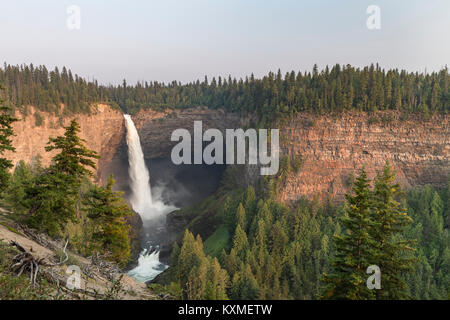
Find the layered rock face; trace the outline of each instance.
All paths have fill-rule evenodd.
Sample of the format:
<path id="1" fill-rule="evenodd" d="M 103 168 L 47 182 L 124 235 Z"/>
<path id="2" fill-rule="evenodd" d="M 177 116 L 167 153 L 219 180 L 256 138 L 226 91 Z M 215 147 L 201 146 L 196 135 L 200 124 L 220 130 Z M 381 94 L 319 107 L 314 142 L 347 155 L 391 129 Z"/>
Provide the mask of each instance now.
<path id="1" fill-rule="evenodd" d="M 42 119 L 42 124 L 37 125 L 35 108 L 29 106 L 27 117 L 17 112 L 16 116 L 20 121 L 15 122 L 13 125 L 15 135 L 12 139 L 12 143 L 16 150 L 15 152 L 8 152 L 4 154 L 7 158 L 12 160 L 14 165 L 21 160 L 29 161 L 34 157 L 40 155 L 43 166 L 49 166 L 52 158 L 58 151 L 46 152 L 45 149 L 50 137 L 56 137 L 64 134 L 64 130 L 63 126 L 67 126 L 73 118 L 76 118 L 81 127 L 80 137 L 86 140 L 87 147 L 98 152 L 101 157 L 96 163 L 100 172 L 105 165 L 110 162 L 116 150 L 120 144 L 125 131 L 123 115 L 121 111 L 113 109 L 107 105 L 99 104 L 94 106 L 91 115 L 79 114 L 73 117 L 60 118 L 53 114 L 39 112 L 39 115 Z"/>
<path id="2" fill-rule="evenodd" d="M 450 172 L 450 139 L 448 116 L 436 116 L 427 120 L 417 117 L 410 117 L 406 120 L 402 120 L 400 115 L 393 113 L 380 113 L 373 115 L 361 113 L 346 113 L 335 117 L 329 116 L 316 116 L 301 114 L 283 129 L 282 136 L 283 151 L 291 156 L 298 155 L 301 160 L 301 166 L 297 173 L 293 173 L 287 178 L 285 186 L 281 192 L 280 200 L 287 201 L 296 200 L 303 196 L 311 197 L 317 194 L 325 196 L 331 195 L 337 200 L 342 200 L 345 192 L 349 190 L 352 174 L 357 175 L 360 168 L 364 165 L 370 178 L 376 175 L 376 170 L 381 170 L 387 159 L 396 170 L 398 182 L 407 187 L 429 184 L 439 187 L 446 183 Z"/>
<path id="3" fill-rule="evenodd" d="M 172 147 L 177 143 L 170 140 L 173 131 L 179 128 L 188 129 L 193 137 L 193 129 L 194 121 L 201 120 L 203 125 L 203 130 L 210 128 L 217 128 L 223 131 L 227 128 L 233 128 L 241 126 L 239 117 L 233 114 L 226 113 L 220 110 L 213 110 L 205 108 L 192 108 L 183 110 L 173 110 L 157 111 L 150 109 L 142 110 L 132 116 L 132 118 L 138 131 L 142 147 L 148 166 L 152 159 L 161 160 L 165 159 L 169 162 L 163 170 L 170 171 L 175 165 L 172 164 L 170 159 Z M 113 173 L 116 178 L 116 185 L 118 189 L 123 190 L 127 192 L 129 187 L 128 178 L 128 160 L 126 140 L 126 134 L 124 133 L 120 142 L 117 146 L 113 155 L 99 170 L 99 175 L 104 179 L 109 173 Z M 150 169 L 150 176 L 153 178 L 158 175 L 154 167 Z M 192 167 L 193 171 L 198 168 Z"/>
<path id="4" fill-rule="evenodd" d="M 235 114 L 227 113 L 222 110 L 214 110 L 200 107 L 182 110 L 168 111 L 161 113 L 155 112 L 151 110 L 142 110 L 132 118 L 138 130 L 144 152 L 146 158 L 157 158 L 170 157 L 171 149 L 179 142 L 173 142 L 170 140 L 172 132 L 176 129 L 180 128 L 187 129 L 193 138 L 193 131 L 194 121 L 202 121 L 203 131 L 211 128 L 215 128 L 225 132 L 225 129 L 230 129 L 240 127 L 241 119 Z"/>
<path id="5" fill-rule="evenodd" d="M 302 160 L 299 171 L 290 174 L 280 194 L 280 200 L 287 201 L 296 200 L 303 196 L 311 197 L 317 194 L 330 195 L 340 200 L 349 189 L 351 178 L 364 164 L 371 178 L 383 167 L 387 158 L 397 171 L 397 180 L 406 187 L 418 185 L 431 184 L 438 187 L 445 185 L 450 173 L 450 136 L 448 116 L 442 115 L 427 119 L 412 116 L 404 120 L 396 113 L 379 113 L 372 115 L 364 113 L 353 112 L 336 115 L 325 115 L 321 116 L 301 114 L 281 128 L 280 142 L 283 154 L 296 155 Z M 178 128 L 186 128 L 192 133 L 194 120 L 203 120 L 203 130 L 210 128 L 220 129 L 245 127 L 245 121 L 236 115 L 206 108 L 191 108 L 193 109 L 157 111 L 149 109 L 141 111 L 132 117 L 139 132 L 146 159 L 169 158 L 172 147 L 177 143 L 170 141 L 171 133 Z M 124 120 L 121 112 L 100 103 L 90 115 L 76 115 L 81 127 L 81 137 L 86 140 L 87 146 L 100 154 L 101 158 L 98 162 L 98 176 L 101 181 L 110 173 L 115 173 L 118 189 L 125 190 L 128 186 L 128 161 Z M 44 122 L 37 127 L 33 108 L 29 108 L 30 114 L 26 117 L 16 114 L 22 120 L 13 124 L 16 136 L 12 138 L 16 153 L 8 152 L 4 155 L 15 163 L 22 159 L 28 161 L 40 153 L 44 166 L 48 165 L 55 152 L 47 153 L 44 149 L 50 137 L 55 137 L 64 133 L 62 126 L 68 124 L 72 118 L 67 118 L 62 121 L 55 115 L 41 113 Z"/>

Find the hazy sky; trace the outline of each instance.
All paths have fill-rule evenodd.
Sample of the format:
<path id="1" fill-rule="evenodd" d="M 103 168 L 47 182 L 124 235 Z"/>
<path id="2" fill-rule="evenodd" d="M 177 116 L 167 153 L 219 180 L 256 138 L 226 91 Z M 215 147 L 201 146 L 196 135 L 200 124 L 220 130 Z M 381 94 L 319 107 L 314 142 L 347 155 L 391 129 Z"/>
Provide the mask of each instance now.
<path id="1" fill-rule="evenodd" d="M 450 0 L 369 0 L 302 1 L 284 0 L 112 0 L 39 0 L 2 0 L 0 7 L 0 62 L 12 64 L 32 63 L 36 65 L 43 64 L 50 68 L 66 66 L 79 75 L 105 83 L 119 83 L 125 77 L 130 84 L 140 80 L 170 81 L 175 79 L 184 82 L 220 75 L 241 77 L 253 73 L 259 77 L 270 71 L 310 70 L 315 62 L 321 67 L 341 63 L 363 66 L 377 61 L 384 68 L 396 67 L 414 71 L 436 71 L 450 62 Z M 369 5 L 378 5 L 381 10 L 381 30 L 370 30 L 365 26 L 368 15 L 365 11 Z M 81 10 L 81 30 L 69 30 L 66 25 L 67 9 L 69 5 L 77 5 Z"/>

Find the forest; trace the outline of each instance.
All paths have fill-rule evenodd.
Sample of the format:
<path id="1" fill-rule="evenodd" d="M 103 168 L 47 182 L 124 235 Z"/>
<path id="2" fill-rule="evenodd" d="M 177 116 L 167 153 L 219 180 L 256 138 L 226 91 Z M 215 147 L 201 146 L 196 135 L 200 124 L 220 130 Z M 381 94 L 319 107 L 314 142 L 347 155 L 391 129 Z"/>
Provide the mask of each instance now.
<path id="1" fill-rule="evenodd" d="M 289 162 L 284 161 L 278 177 L 266 179 L 244 190 L 234 186 L 219 191 L 224 201 L 213 201 L 221 224 L 207 240 L 187 229 L 183 237 L 174 246 L 165 289 L 179 299 L 449 299 L 450 255 L 448 228 L 450 224 L 450 187 L 436 190 L 429 186 L 404 191 L 395 182 L 395 172 L 387 162 L 373 180 L 367 178 L 364 169 L 360 171 L 342 205 L 304 199 L 294 203 L 284 204 L 277 201 L 277 193 L 290 171 Z M 4 88 L 0 122 L 0 155 L 7 150 L 14 151 L 10 138 L 13 134 L 12 123 L 17 120 L 10 114 L 13 109 L 26 113 L 28 105 L 62 116 L 90 112 L 92 104 L 104 102 L 132 114 L 143 108 L 181 108 L 203 106 L 241 113 L 254 113 L 264 122 L 269 123 L 280 117 L 289 117 L 299 112 L 323 113 L 350 110 L 366 111 L 389 110 L 426 115 L 449 112 L 448 68 L 430 74 L 391 70 L 385 71 L 377 65 L 360 68 L 336 65 L 319 71 L 316 65 L 310 73 L 270 73 L 261 79 L 249 78 L 236 80 L 228 77 L 183 84 L 176 82 L 168 84 L 155 82 L 107 86 L 85 80 L 66 69 L 49 71 L 44 67 L 4 65 L 0 72 L 0 83 Z M 112 260 L 123 266 L 130 261 L 129 229 L 125 218 L 133 213 L 118 192 L 113 190 L 114 180 L 112 176 L 103 187 L 91 183 L 97 152 L 87 149 L 83 140 L 79 138 L 80 126 L 73 120 L 63 135 L 49 140 L 46 151 L 58 150 L 50 166 L 44 168 L 36 158 L 30 163 L 21 162 L 11 173 L 12 162 L 0 157 L 0 193 L 2 206 L 12 210 L 17 221 L 57 239 L 71 234 L 71 247 L 83 255 L 108 251 Z M 365 286 L 366 268 L 374 263 L 382 269 L 382 289 L 373 291 Z"/>
<path id="2" fill-rule="evenodd" d="M 341 205 L 324 204 L 317 198 L 311 201 L 304 198 L 291 205 L 278 203 L 275 196 L 277 188 L 273 183 L 267 183 L 262 187 L 235 190 L 229 193 L 216 212 L 223 224 L 205 241 L 186 230 L 183 239 L 174 245 L 170 269 L 170 278 L 165 287 L 181 299 L 445 299 L 449 299 L 450 241 L 448 230 L 450 222 L 450 186 L 438 191 L 429 186 L 414 188 L 405 192 L 394 182 L 395 172 L 387 163 L 372 182 L 363 170 L 353 183 L 353 190 L 346 195 L 347 201 Z M 381 268 L 381 290 L 369 290 L 366 286 L 366 268 L 374 263 Z"/>
<path id="3" fill-rule="evenodd" d="M 427 73 L 409 72 L 395 69 L 385 70 L 377 64 L 358 69 L 349 65 L 337 65 L 319 70 L 317 64 L 308 72 L 288 72 L 283 75 L 279 69 L 276 73 L 270 72 L 259 80 L 252 75 L 239 80 L 230 76 L 199 80 L 185 84 L 175 81 L 168 83 L 153 81 L 129 85 L 124 79 L 122 85 L 102 85 L 95 81 L 87 81 L 63 67 L 61 71 L 57 68 L 50 72 L 45 66 L 22 65 L 14 66 L 5 64 L 0 70 L 0 84 L 7 90 L 3 98 L 12 107 L 16 107 L 25 113 L 27 106 L 32 105 L 43 111 L 66 114 L 85 112 L 89 112 L 92 104 L 103 102 L 122 109 L 126 113 L 133 114 L 142 108 L 184 108 L 200 106 L 222 109 L 243 114 L 254 113 L 264 122 L 271 121 L 278 117 L 289 117 L 298 112 L 312 112 L 320 114 L 327 112 L 341 112 L 347 110 L 371 111 L 384 110 L 395 110 L 407 113 L 421 113 L 427 115 L 437 112 L 448 113 L 450 107 L 449 80 L 448 67 L 444 68 L 438 72 Z M 65 107 L 62 113 L 60 109 L 62 103 Z"/>
<path id="4" fill-rule="evenodd" d="M 70 246 L 73 250 L 86 256 L 96 253 L 108 253 L 109 259 L 124 267 L 130 260 L 130 249 L 129 227 L 126 223 L 126 217 L 134 214 L 122 197 L 123 193 L 113 190 L 115 180 L 111 175 L 107 180 L 105 185 L 95 185 L 92 180 L 93 174 L 91 170 L 96 170 L 96 165 L 94 160 L 100 158 L 96 152 L 87 148 L 84 140 L 79 137 L 80 127 L 76 120 L 72 120 L 65 130 L 63 135 L 49 139 L 45 152 L 57 150 L 48 168 L 41 165 L 40 156 L 34 157 L 28 164 L 21 160 L 14 168 L 11 160 L 0 157 L 0 207 L 9 212 L 8 217 L 37 231 L 58 239 L 65 237 L 70 240 Z M 1 109 L 0 120 L 0 155 L 6 150 L 16 151 L 10 138 L 14 133 L 12 124 L 18 120 L 9 114 L 9 108 L 0 104 Z"/>

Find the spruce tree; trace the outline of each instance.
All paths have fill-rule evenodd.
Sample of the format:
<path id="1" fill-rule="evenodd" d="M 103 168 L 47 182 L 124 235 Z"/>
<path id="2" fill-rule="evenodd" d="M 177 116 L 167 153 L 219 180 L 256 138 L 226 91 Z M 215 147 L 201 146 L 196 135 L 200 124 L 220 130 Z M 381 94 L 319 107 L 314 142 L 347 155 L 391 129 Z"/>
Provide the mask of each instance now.
<path id="1" fill-rule="evenodd" d="M 97 168 L 93 159 L 99 159 L 98 154 L 94 151 L 88 149 L 85 145 L 86 140 L 79 138 L 80 126 L 75 119 L 71 121 L 70 126 L 64 127 L 65 131 L 64 135 L 54 138 L 50 138 L 48 144 L 45 148 L 47 152 L 54 150 L 61 150 L 53 159 L 53 164 L 51 169 L 67 176 L 73 181 L 75 187 L 81 183 L 81 179 L 86 176 L 92 176 L 92 172 L 87 167 L 94 169 Z"/>
<path id="2" fill-rule="evenodd" d="M 95 225 L 95 229 L 92 236 L 93 240 L 96 246 L 92 249 L 102 251 L 109 251 L 112 255 L 112 259 L 124 266 L 128 262 L 130 255 L 129 227 L 126 223 L 126 217 L 131 216 L 132 212 L 128 205 L 122 198 L 122 192 L 113 191 L 113 187 L 115 182 L 111 174 L 108 178 L 106 186 L 93 186 L 84 201 L 85 208 L 88 218 L 92 219 Z"/>
<path id="3" fill-rule="evenodd" d="M 369 233 L 372 229 L 372 223 L 370 219 L 371 195 L 371 191 L 369 187 L 369 181 L 363 167 L 353 186 L 353 191 L 354 195 L 346 194 L 346 198 L 347 202 L 345 210 L 345 215 L 340 220 L 341 224 L 344 228 L 343 233 L 335 236 L 336 251 L 334 260 L 332 263 L 332 270 L 330 274 L 325 274 L 323 279 L 326 285 L 321 298 L 328 299 L 350 299 L 354 300 L 371 299 L 375 297 L 374 292 L 368 289 L 366 285 L 367 276 L 366 271 L 367 267 L 375 263 L 373 259 L 375 245 Z"/>
<path id="4" fill-rule="evenodd" d="M 3 100 L 0 99 L 0 156 L 6 151 L 15 151 L 15 149 L 12 145 L 11 136 L 15 135 L 14 134 L 12 126 L 13 122 L 17 121 L 17 119 L 11 115 L 11 109 L 3 104 Z M 3 193 L 8 185 L 10 177 L 9 169 L 13 167 L 12 161 L 3 157 L 0 157 L 0 193 Z"/>
<path id="5" fill-rule="evenodd" d="M 374 264 L 379 265 L 381 272 L 381 289 L 376 291 L 376 295 L 377 299 L 403 299 L 408 298 L 406 291 L 406 286 L 402 278 L 402 273 L 409 270 L 413 261 L 410 255 L 404 254 L 412 250 L 411 242 L 403 238 L 402 234 L 407 226 L 413 221 L 407 214 L 405 209 L 396 199 L 402 194 L 400 185 L 394 182 L 395 178 L 395 172 L 387 160 L 383 169 L 384 170 L 376 175 L 373 196 L 373 210 L 371 216 L 372 223 L 370 235 L 374 239 L 376 246 L 376 251 Z"/>
<path id="6" fill-rule="evenodd" d="M 98 159 L 99 157 L 96 152 L 88 149 L 84 144 L 85 141 L 79 137 L 80 127 L 76 120 L 72 120 L 69 126 L 65 127 L 65 134 L 56 138 L 50 138 L 46 150 L 48 152 L 54 150 L 60 150 L 60 152 L 54 156 L 52 163 L 42 174 L 37 177 L 35 183 L 26 190 L 26 196 L 24 200 L 28 208 L 28 214 L 26 220 L 31 226 L 36 228 L 53 236 L 61 235 L 69 221 L 76 222 L 76 204 L 79 199 L 79 191 L 82 179 L 93 175 L 87 167 L 95 168 L 95 162 L 91 159 Z"/>

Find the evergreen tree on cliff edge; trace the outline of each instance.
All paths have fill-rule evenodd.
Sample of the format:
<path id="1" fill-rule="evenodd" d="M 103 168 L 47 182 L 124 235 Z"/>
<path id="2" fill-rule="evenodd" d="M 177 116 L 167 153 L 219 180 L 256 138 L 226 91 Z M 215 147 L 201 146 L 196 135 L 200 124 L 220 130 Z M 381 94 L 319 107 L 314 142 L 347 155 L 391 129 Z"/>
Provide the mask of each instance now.
<path id="1" fill-rule="evenodd" d="M 15 149 L 12 145 L 12 142 L 10 138 L 14 134 L 12 126 L 13 121 L 14 122 L 18 120 L 11 115 L 11 109 L 2 103 L 4 102 L 0 97 L 0 156 L 6 151 L 15 151 Z M 0 157 L 0 193 L 2 193 L 5 189 L 7 187 L 10 175 L 9 170 L 13 165 L 11 161 L 5 158 Z M 3 90 L 0 86 L 0 92 Z"/>

